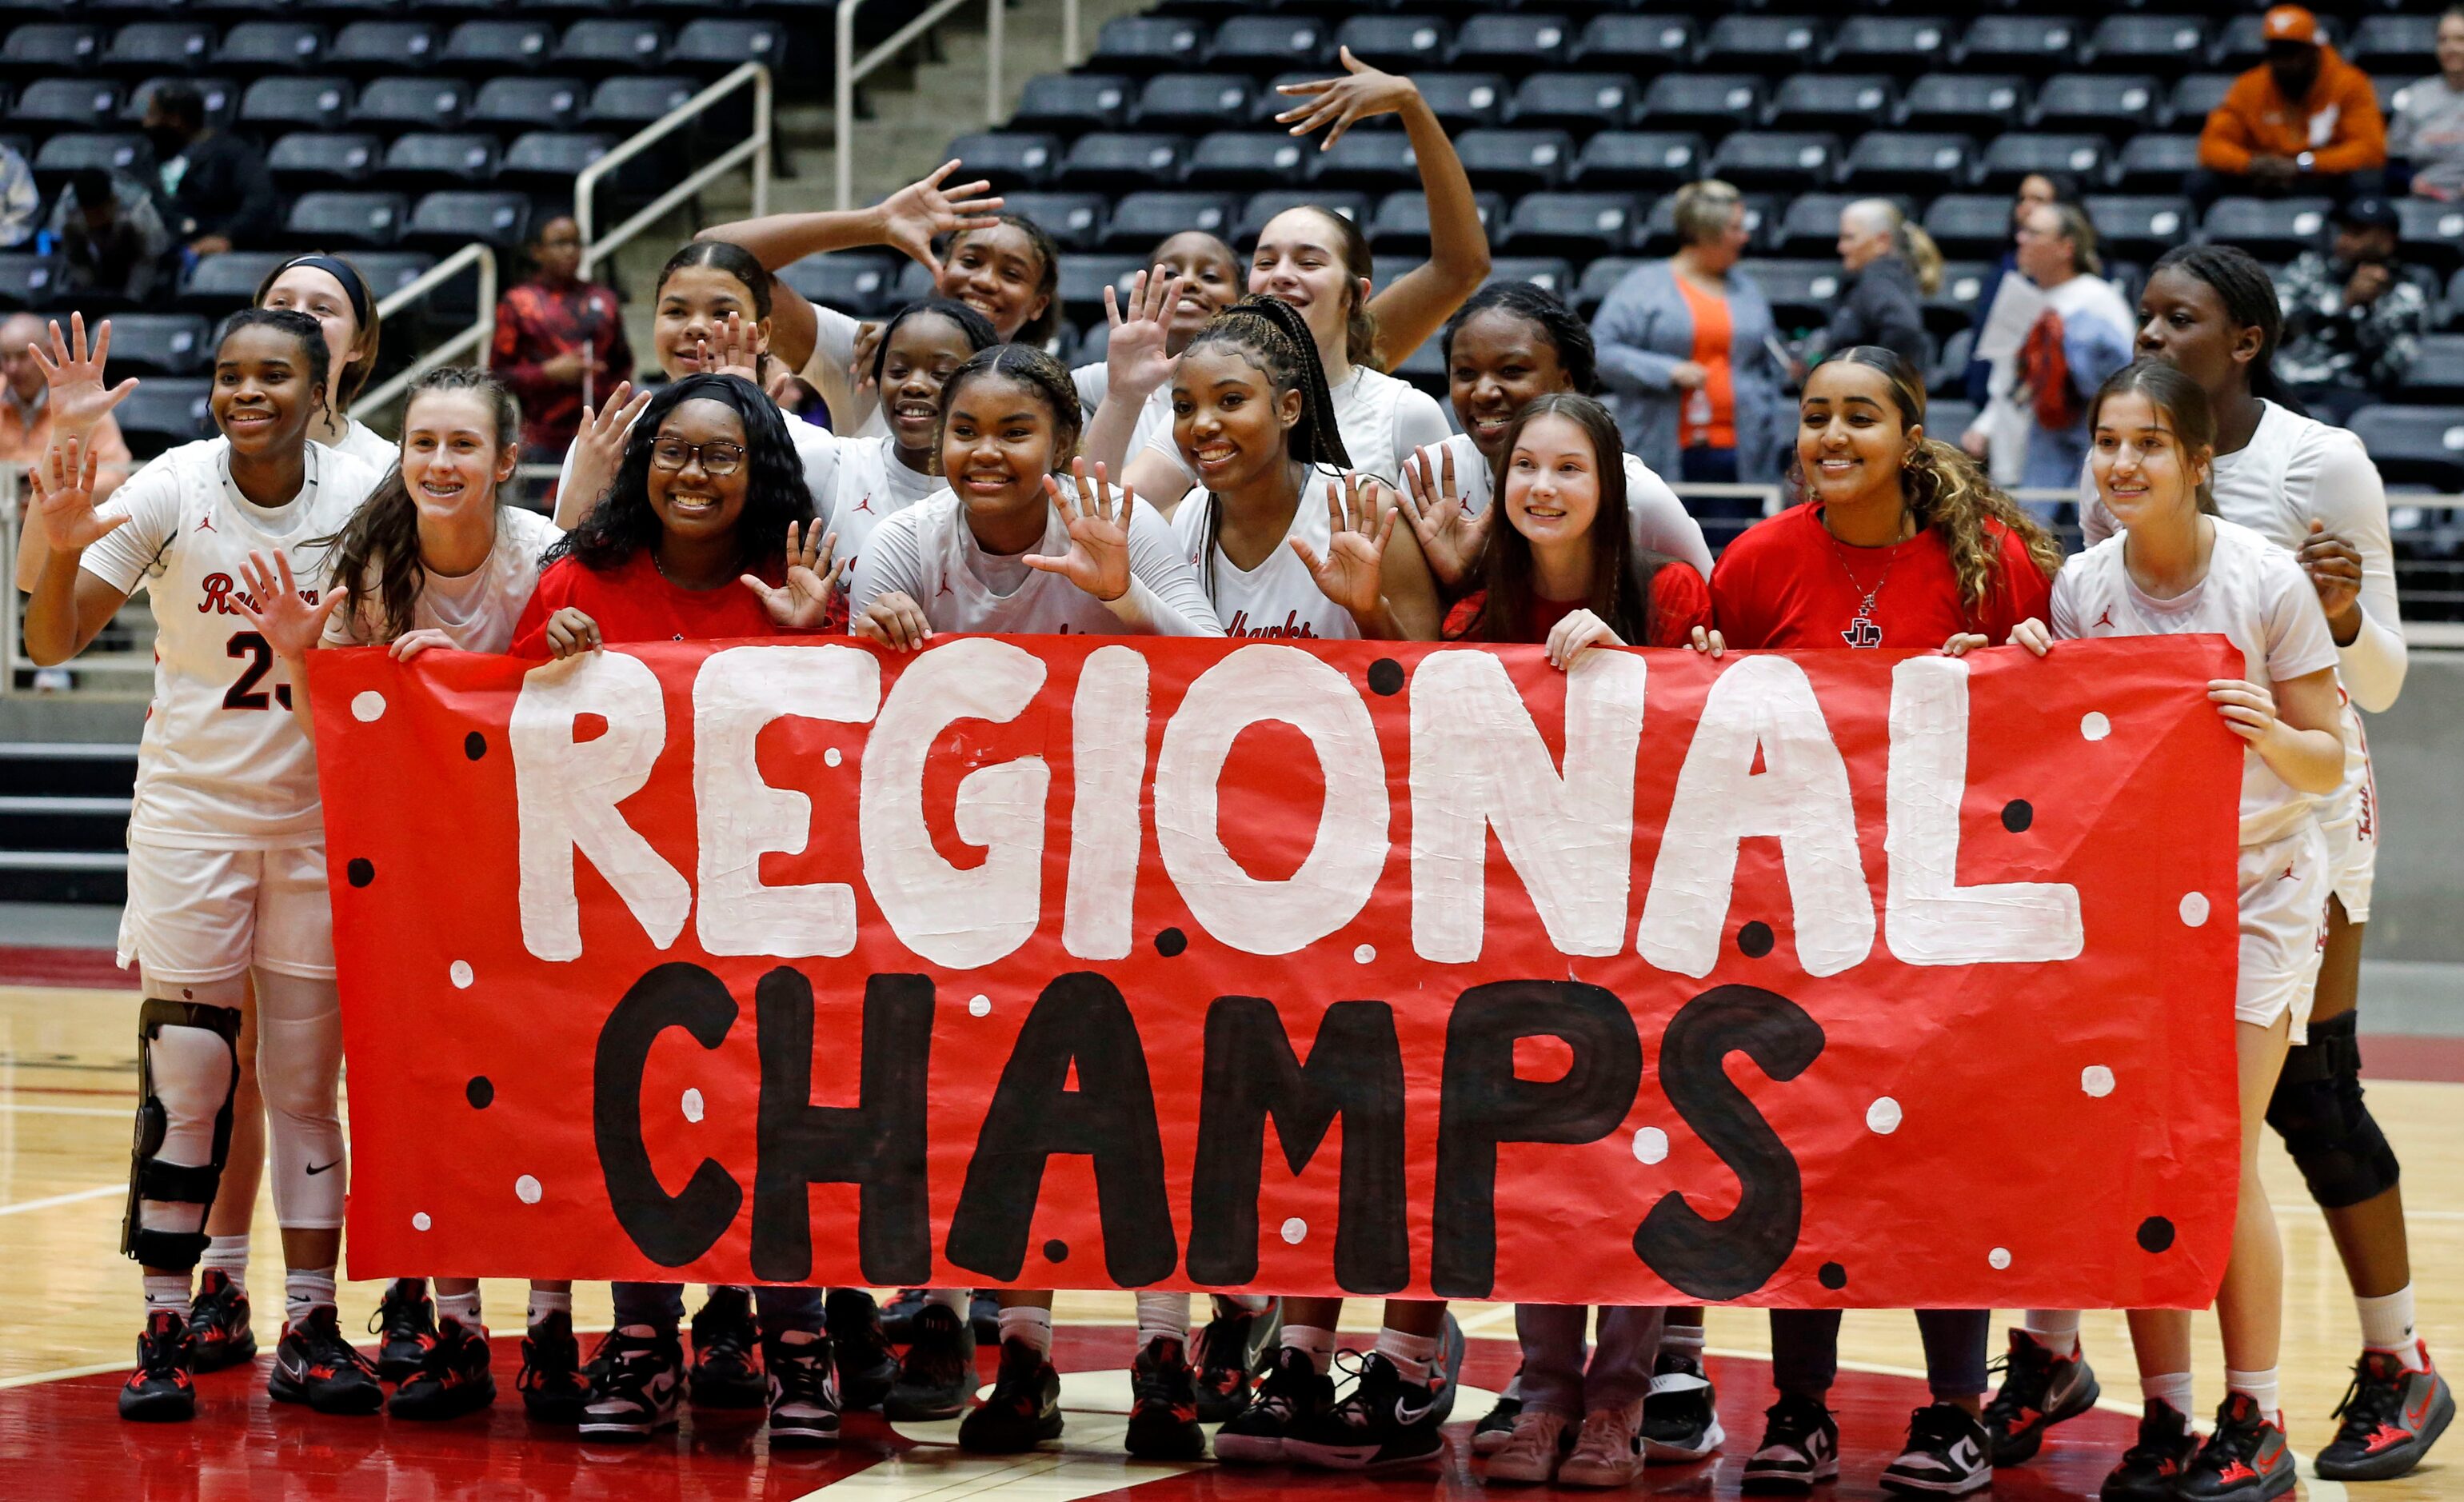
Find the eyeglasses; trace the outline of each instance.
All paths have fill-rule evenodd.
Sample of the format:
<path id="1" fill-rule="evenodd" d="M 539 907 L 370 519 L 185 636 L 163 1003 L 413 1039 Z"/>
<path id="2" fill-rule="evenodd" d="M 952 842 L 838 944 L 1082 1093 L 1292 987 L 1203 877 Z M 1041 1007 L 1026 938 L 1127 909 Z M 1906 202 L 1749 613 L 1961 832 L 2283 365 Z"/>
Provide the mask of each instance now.
<path id="1" fill-rule="evenodd" d="M 742 446 L 728 441 L 713 441 L 701 444 L 690 444 L 678 440 L 662 438 L 655 442 L 649 454 L 652 467 L 665 472 L 680 472 L 691 462 L 697 459 L 704 473 L 713 477 L 722 477 L 735 474 L 742 465 L 746 452 Z"/>

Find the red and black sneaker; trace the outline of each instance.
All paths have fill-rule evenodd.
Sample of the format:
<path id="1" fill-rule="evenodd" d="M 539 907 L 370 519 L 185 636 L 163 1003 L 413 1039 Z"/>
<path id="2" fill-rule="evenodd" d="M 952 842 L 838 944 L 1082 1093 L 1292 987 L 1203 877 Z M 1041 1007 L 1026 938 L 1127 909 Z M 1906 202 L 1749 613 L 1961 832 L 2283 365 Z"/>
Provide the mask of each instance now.
<path id="1" fill-rule="evenodd" d="M 2296 1461 L 2277 1415 L 2263 1413 L 2247 1394 L 2233 1393 L 2220 1406 L 2213 1430 L 2177 1484 L 2174 1494 L 2184 1502 L 2260 1502 L 2291 1492 L 2297 1484 Z"/>
<path id="2" fill-rule="evenodd" d="M 1203 1458 L 1207 1445 L 1198 1416 L 1195 1376 L 1181 1340 L 1159 1335 L 1149 1340 L 1135 1358 L 1132 1371 L 1133 1401 L 1125 1437 L 1127 1453 L 1139 1459 L 1175 1461 Z"/>
<path id="3" fill-rule="evenodd" d="M 118 1395 L 118 1412 L 123 1420 L 142 1422 L 178 1422 L 193 1419 L 196 1407 L 185 1320 L 175 1313 L 165 1310 L 152 1313 L 138 1342 L 138 1362 Z"/>
<path id="4" fill-rule="evenodd" d="M 451 1420 L 492 1404 L 497 1390 L 490 1367 L 490 1352 L 486 1332 L 449 1318 L 443 1321 L 434 1343 L 429 1347 L 420 1369 L 399 1386 L 385 1405 L 389 1416 L 411 1420 Z"/>
<path id="5" fill-rule="evenodd" d="M 2135 1443 L 2124 1453 L 2120 1465 L 2105 1477 L 2100 1491 L 2101 1502 L 2174 1502 L 2177 1484 L 2200 1450 L 2198 1437 L 2190 1430 L 2187 1415 L 2160 1399 L 2146 1402 Z"/>
<path id="6" fill-rule="evenodd" d="M 769 1381 L 758 1364 L 756 1355 L 759 1345 L 751 1291 L 742 1287 L 717 1286 L 711 1288 L 704 1304 L 692 1319 L 693 1358 L 690 1373 L 690 1398 L 693 1405 L 726 1408 L 766 1408 L 769 1399 Z"/>
<path id="7" fill-rule="evenodd" d="M 1991 1463 L 1996 1468 L 2021 1465 L 2038 1453 L 2047 1428 L 2093 1409 L 2101 1393 L 2094 1374 L 2076 1346 L 2068 1357 L 2057 1357 L 2027 1331 L 2015 1329 L 2009 1331 L 2009 1351 L 2000 1367 L 2005 1376 L 2000 1388 L 1983 1410 L 1983 1422 L 1992 1441 Z"/>
<path id="8" fill-rule="evenodd" d="M 2429 1364 L 2426 1346 L 2417 1347 L 2423 1370 L 2409 1370 L 2393 1352 L 2366 1351 L 2356 1365 L 2352 1383 L 2334 1415 L 2343 1422 L 2335 1440 L 2317 1453 L 2313 1464 L 2320 1478 L 2341 1481 L 2392 1479 L 2415 1468 L 2455 1416 L 2455 1403 L 2449 1385 Z"/>
<path id="9" fill-rule="evenodd" d="M 395 1279 L 389 1283 L 366 1329 L 381 1338 L 374 1369 L 383 1380 L 395 1382 L 407 1381 L 423 1364 L 439 1333 L 433 1305 L 428 1294 L 426 1279 Z"/>
<path id="10" fill-rule="evenodd" d="M 589 1377 L 582 1370 L 578 1344 L 568 1314 L 558 1310 L 529 1328 L 521 1344 L 522 1363 L 517 1381 L 528 1416 L 535 1421 L 562 1425 L 579 1425 L 591 1391 Z"/>
<path id="11" fill-rule="evenodd" d="M 304 1403 L 319 1413 L 344 1415 L 374 1414 L 386 1398 L 376 1367 L 348 1342 L 340 1330 L 336 1312 L 330 1305 L 313 1309 L 300 1323 L 285 1325 L 268 1384 L 269 1395 L 278 1402 Z"/>
<path id="12" fill-rule="evenodd" d="M 216 1372 L 253 1359 L 258 1351 L 251 1324 L 251 1304 L 245 1292 L 220 1269 L 209 1269 L 203 1273 L 200 1286 L 191 1302 L 187 1326 L 191 1370 L 198 1373 Z"/>
<path id="13" fill-rule="evenodd" d="M 1280 1308 L 1255 1313 L 1234 1307 L 1221 1309 L 1194 1341 L 1198 1419 L 1203 1424 L 1227 1422 L 1243 1411 L 1281 1336 Z"/>

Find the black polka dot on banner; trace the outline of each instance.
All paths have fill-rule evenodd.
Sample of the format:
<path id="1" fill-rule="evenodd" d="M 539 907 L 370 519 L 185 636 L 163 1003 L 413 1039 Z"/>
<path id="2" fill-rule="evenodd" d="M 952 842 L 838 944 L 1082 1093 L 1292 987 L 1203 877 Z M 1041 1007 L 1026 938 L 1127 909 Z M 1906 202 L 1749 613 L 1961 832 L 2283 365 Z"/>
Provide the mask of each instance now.
<path id="1" fill-rule="evenodd" d="M 2137 1244 L 2145 1250 L 2151 1253 L 2160 1253 L 2170 1248 L 2175 1239 L 2175 1227 L 2168 1218 L 2162 1216 L 2150 1216 L 2142 1222 L 2136 1233 Z"/>
<path id="2" fill-rule="evenodd" d="M 466 737 L 464 742 L 464 751 L 467 759 L 474 762 L 483 759 L 488 749 L 486 738 L 481 732 L 472 731 Z"/>
<path id="3" fill-rule="evenodd" d="M 1177 957 L 1185 951 L 1188 942 L 1186 935 L 1176 926 L 1163 930 L 1155 937 L 1154 946 L 1159 954 L 1167 958 Z"/>
<path id="4" fill-rule="evenodd" d="M 1738 948 L 1749 958 L 1759 959 L 1769 955 L 1774 944 L 1773 933 L 1769 925 L 1759 920 L 1747 922 L 1740 930 L 1737 939 Z"/>
<path id="5" fill-rule="evenodd" d="M 1828 1290 L 1837 1291 L 1843 1289 L 1848 1281 L 1844 1266 L 1835 1261 L 1822 1263 L 1817 1271 L 1817 1278 L 1821 1285 Z"/>
<path id="6" fill-rule="evenodd" d="M 486 1075 L 474 1075 L 468 1081 L 465 1092 L 467 1100 L 473 1108 L 484 1110 L 492 1104 L 495 1093 L 494 1084 Z"/>
<path id="7" fill-rule="evenodd" d="M 1404 687 L 1405 675 L 1400 664 L 1390 658 L 1379 658 L 1373 662 L 1367 673 L 1367 681 L 1373 692 L 1383 696 L 1390 696 L 1399 692 Z"/>
<path id="8" fill-rule="evenodd" d="M 2033 824 L 2033 806 L 2027 800 L 2013 800 L 2005 805 L 2001 813 L 2001 822 L 2008 831 L 2017 833 L 2026 831 Z"/>
<path id="9" fill-rule="evenodd" d="M 355 888 L 365 888 L 374 881 L 375 872 L 372 863 L 364 857 L 351 859 L 346 865 L 346 876 L 349 884 Z"/>
<path id="10" fill-rule="evenodd" d="M 1066 1242 L 1058 1239 L 1045 1241 L 1043 1248 L 1043 1255 L 1048 1262 L 1056 1264 L 1066 1262 L 1069 1253 L 1069 1249 Z"/>

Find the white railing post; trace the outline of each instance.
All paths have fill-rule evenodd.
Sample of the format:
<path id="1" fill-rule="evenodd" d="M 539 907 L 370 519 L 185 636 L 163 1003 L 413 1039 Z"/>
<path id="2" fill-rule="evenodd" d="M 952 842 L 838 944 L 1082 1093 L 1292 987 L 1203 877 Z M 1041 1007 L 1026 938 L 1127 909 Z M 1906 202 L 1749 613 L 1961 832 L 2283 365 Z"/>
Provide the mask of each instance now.
<path id="1" fill-rule="evenodd" d="M 377 304 L 380 318 L 389 318 L 432 295 L 467 269 L 476 267 L 476 312 L 473 322 L 443 342 L 419 356 L 408 367 L 361 396 L 351 407 L 351 415 L 363 420 L 385 409 L 428 371 L 454 361 L 466 348 L 473 351 L 471 362 L 485 367 L 491 356 L 494 337 L 497 280 L 495 252 L 487 244 L 473 241 Z"/>
<path id="2" fill-rule="evenodd" d="M 986 0 L 987 55 L 986 69 L 987 75 L 986 123 L 996 127 L 1004 120 L 1001 100 L 1002 68 L 1005 39 L 1005 0 Z"/>
<path id="3" fill-rule="evenodd" d="M 755 214 L 766 213 L 769 180 L 769 156 L 773 133 L 773 83 L 770 69 L 762 64 L 746 62 L 591 163 L 575 177 L 574 215 L 583 244 L 579 276 L 588 280 L 599 263 L 709 183 L 741 164 L 750 163 Z M 702 165 L 620 225 L 603 234 L 596 232 L 595 188 L 618 167 L 748 85 L 753 93 L 755 120 L 750 136 Z"/>
<path id="4" fill-rule="evenodd" d="M 1079 0 L 1063 0 L 1063 59 L 1065 67 L 1073 68 L 1080 62 L 1080 32 L 1081 20 Z"/>

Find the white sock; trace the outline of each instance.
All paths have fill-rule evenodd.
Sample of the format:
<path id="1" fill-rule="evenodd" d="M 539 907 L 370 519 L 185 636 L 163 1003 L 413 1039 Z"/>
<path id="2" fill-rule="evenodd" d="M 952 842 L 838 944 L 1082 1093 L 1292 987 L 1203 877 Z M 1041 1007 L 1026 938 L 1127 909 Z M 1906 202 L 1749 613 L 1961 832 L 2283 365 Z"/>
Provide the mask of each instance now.
<path id="1" fill-rule="evenodd" d="M 1048 1357 L 1052 1341 L 1052 1315 L 1050 1310 L 1031 1307 L 1004 1307 L 999 1314 L 999 1333 L 1003 1345 L 1015 1339 L 1025 1343 L 1041 1354 Z"/>
<path id="2" fill-rule="evenodd" d="M 186 1320 L 191 1302 L 191 1281 L 188 1272 L 173 1273 L 145 1273 L 143 1278 L 144 1310 L 148 1317 L 159 1312 L 174 1313 Z"/>
<path id="3" fill-rule="evenodd" d="M 570 1317 L 572 1311 L 572 1294 L 570 1291 L 551 1292 L 534 1287 L 529 1292 L 526 1324 L 535 1327 L 540 1324 L 552 1314 L 561 1313 Z"/>
<path id="4" fill-rule="evenodd" d="M 1331 1330 L 1287 1323 L 1282 1327 L 1281 1343 L 1283 1347 L 1302 1351 L 1309 1357 L 1318 1374 L 1322 1376 L 1331 1373 L 1336 1336 Z"/>
<path id="5" fill-rule="evenodd" d="M 2068 1358 L 2078 1351 L 2080 1315 L 2077 1311 L 2031 1311 L 2024 1313 L 2020 1329 L 2057 1358 Z"/>
<path id="6" fill-rule="evenodd" d="M 1704 1326 L 1669 1324 L 1664 1327 L 1661 1346 L 1662 1351 L 1691 1358 L 1699 1362 L 1705 1347 Z"/>
<path id="7" fill-rule="evenodd" d="M 2425 1370 L 2415 1326 L 2413 1287 L 2409 1284 L 2395 1292 L 2376 1297 L 2359 1297 L 2355 1299 L 2365 1348 L 2399 1357 L 2408 1371 Z"/>
<path id="8" fill-rule="evenodd" d="M 1187 1292 L 1140 1292 L 1135 1296 L 1137 1318 L 1137 1345 L 1142 1350 L 1157 1337 L 1168 1337 L 1187 1347 L 1190 1316 L 1190 1300 Z"/>
<path id="9" fill-rule="evenodd" d="M 2144 1403 L 2164 1402 L 2187 1419 L 2192 1411 L 2194 1391 L 2191 1374 L 2186 1372 L 2153 1377 L 2143 1376 L 2140 1381 Z"/>
<path id="10" fill-rule="evenodd" d="M 251 1235 L 244 1232 L 236 1235 L 210 1237 L 208 1248 L 201 1260 L 199 1272 L 209 1270 L 222 1271 L 236 1290 L 244 1294 L 247 1287 L 246 1278 L 251 1252 Z"/>
<path id="11" fill-rule="evenodd" d="M 2273 1421 L 2277 1419 L 2279 1412 L 2278 1369 L 2269 1369 L 2258 1372 L 2242 1372 L 2227 1369 L 2225 1374 L 2227 1390 L 2231 1394 L 2246 1395 L 2254 1401 L 2263 1418 Z"/>
<path id="12" fill-rule="evenodd" d="M 302 1321 L 316 1309 L 335 1309 L 337 1304 L 335 1269 L 328 1268 L 320 1270 L 291 1270 L 285 1274 L 286 1322 L 295 1325 Z"/>
<path id="13" fill-rule="evenodd" d="M 466 1293 L 451 1294 L 440 1292 L 434 1296 L 439 1320 L 450 1319 L 462 1325 L 466 1330 L 485 1333 L 481 1318 L 481 1296 L 479 1289 L 474 1288 Z"/>
<path id="14" fill-rule="evenodd" d="M 1391 1362 L 1407 1382 L 1425 1388 L 1431 1381 L 1432 1369 L 1439 1353 L 1441 1336 L 1412 1335 L 1387 1327 L 1379 1329 L 1375 1350 Z"/>
<path id="15" fill-rule="evenodd" d="M 971 1291 L 964 1289 L 936 1289 L 926 1292 L 927 1304 L 936 1304 L 950 1309 L 960 1316 L 963 1322 L 970 1314 Z"/>

